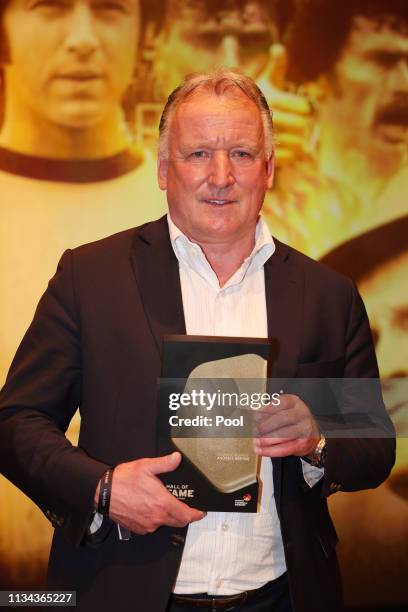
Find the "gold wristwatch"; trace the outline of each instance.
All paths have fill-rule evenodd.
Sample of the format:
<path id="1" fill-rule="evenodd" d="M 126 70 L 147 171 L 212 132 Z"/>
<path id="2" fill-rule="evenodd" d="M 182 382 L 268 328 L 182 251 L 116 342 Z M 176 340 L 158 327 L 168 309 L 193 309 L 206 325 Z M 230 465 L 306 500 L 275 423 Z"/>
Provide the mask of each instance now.
<path id="1" fill-rule="evenodd" d="M 318 442 L 311 456 L 306 457 L 302 457 L 305 461 L 311 464 L 311 465 L 319 468 L 323 468 L 325 464 L 327 449 L 327 441 L 324 435 L 322 433 Z"/>

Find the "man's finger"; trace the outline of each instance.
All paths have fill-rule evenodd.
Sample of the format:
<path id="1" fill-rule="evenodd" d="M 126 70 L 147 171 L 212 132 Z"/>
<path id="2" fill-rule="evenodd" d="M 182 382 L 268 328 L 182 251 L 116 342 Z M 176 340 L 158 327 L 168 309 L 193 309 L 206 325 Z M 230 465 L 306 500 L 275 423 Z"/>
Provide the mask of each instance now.
<path id="1" fill-rule="evenodd" d="M 270 437 L 259 437 L 254 439 L 254 445 L 256 446 L 263 447 L 271 445 L 278 445 L 283 443 L 287 443 L 293 440 L 293 438 L 292 437 L 274 436 L 273 437 L 269 436 Z"/>
<path id="2" fill-rule="evenodd" d="M 296 447 L 296 441 L 286 441 L 283 439 L 281 443 L 274 444 L 269 446 L 256 446 L 256 444 L 254 448 L 256 454 L 261 456 L 276 457 L 282 457 L 289 456 L 293 454 Z"/>
<path id="3" fill-rule="evenodd" d="M 283 411 L 287 411 L 292 408 L 293 408 L 297 400 L 297 396 L 286 394 L 282 394 L 279 398 L 279 403 L 271 403 L 264 405 L 260 408 L 254 412 L 254 418 L 255 422 L 261 421 L 265 418 L 275 415 Z"/>
<path id="4" fill-rule="evenodd" d="M 282 411 L 282 404 L 280 400 L 279 404 L 275 404 L 271 403 L 264 405 L 260 408 L 254 411 L 254 418 L 253 416 L 255 422 L 261 422 L 267 418 L 277 414 Z"/>
<path id="5" fill-rule="evenodd" d="M 275 166 L 280 168 L 283 167 L 287 167 L 289 162 L 291 162 L 297 159 L 297 154 L 293 150 L 287 149 L 277 148 L 275 155 Z"/>
<path id="6" fill-rule="evenodd" d="M 303 150 L 305 147 L 305 139 L 302 134 L 288 133 L 284 132 L 280 134 L 276 133 L 275 142 L 276 147 L 289 149 L 294 152 L 304 151 Z"/>
<path id="7" fill-rule="evenodd" d="M 170 472 L 176 469 L 179 465 L 181 461 L 181 452 L 174 452 L 170 454 L 160 457 L 152 458 L 148 460 L 149 464 L 149 471 L 153 474 L 158 474 Z"/>
<path id="8" fill-rule="evenodd" d="M 173 499 L 169 501 L 167 508 L 168 516 L 168 520 L 175 521 L 178 523 L 178 526 L 182 526 L 200 520 L 206 516 L 206 513 L 195 508 L 190 507 L 182 501 L 178 500 L 169 492 L 170 497 Z M 166 524 L 170 524 L 167 520 L 166 520 Z"/>
<path id="9" fill-rule="evenodd" d="M 307 130 L 309 125 L 308 120 L 304 117 L 300 115 L 280 110 L 274 112 L 274 124 L 277 132 L 277 136 L 279 136 L 279 132 L 282 132 L 283 128 L 291 133 L 301 134 Z"/>
<path id="10" fill-rule="evenodd" d="M 271 83 L 278 88 L 283 88 L 285 81 L 285 76 L 286 76 L 288 60 L 286 50 L 282 45 L 277 43 L 271 46 L 269 52 L 269 61 L 265 73 L 270 83 Z"/>
<path id="11" fill-rule="evenodd" d="M 284 427 L 286 429 L 297 424 L 296 415 L 292 415 L 293 411 L 289 411 L 287 412 L 281 412 L 264 419 L 257 421 L 255 428 L 255 436 L 259 438 L 267 436 L 271 437 L 282 436 L 281 431 Z"/>
<path id="12" fill-rule="evenodd" d="M 284 111 L 302 116 L 306 119 L 310 117 L 312 110 L 309 100 L 303 96 L 290 92 L 280 90 L 275 88 L 273 89 L 266 89 L 266 93 L 268 94 L 268 103 L 272 108 L 274 112 L 274 121 L 278 112 Z"/>
<path id="13" fill-rule="evenodd" d="M 206 516 L 206 513 L 196 510 L 194 514 L 184 515 L 176 514 L 175 516 L 169 513 L 166 518 L 164 524 L 171 527 L 184 527 L 193 522 L 201 520 Z"/>

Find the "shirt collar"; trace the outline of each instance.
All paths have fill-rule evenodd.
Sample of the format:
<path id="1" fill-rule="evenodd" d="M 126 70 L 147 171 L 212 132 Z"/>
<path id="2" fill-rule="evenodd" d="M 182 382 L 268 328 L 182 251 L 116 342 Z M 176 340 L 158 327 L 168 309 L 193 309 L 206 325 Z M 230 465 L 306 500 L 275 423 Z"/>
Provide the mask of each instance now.
<path id="1" fill-rule="evenodd" d="M 168 213 L 167 218 L 171 243 L 175 254 L 180 264 L 183 264 L 192 269 L 211 284 L 219 289 L 219 283 L 216 275 L 209 264 L 200 246 L 189 239 L 174 223 Z M 273 254 L 276 247 L 267 225 L 263 218 L 259 217 L 256 227 L 255 234 L 255 244 L 251 253 L 224 286 L 223 289 L 241 283 L 247 275 L 251 274 L 259 270 Z"/>

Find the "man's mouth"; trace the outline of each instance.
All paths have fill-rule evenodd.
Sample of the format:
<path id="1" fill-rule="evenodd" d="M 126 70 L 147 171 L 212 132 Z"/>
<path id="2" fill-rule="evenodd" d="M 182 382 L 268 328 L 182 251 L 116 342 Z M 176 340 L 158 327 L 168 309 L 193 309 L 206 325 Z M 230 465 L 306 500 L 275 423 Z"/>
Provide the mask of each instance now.
<path id="1" fill-rule="evenodd" d="M 379 113 L 377 119 L 377 123 L 383 123 L 397 125 L 401 125 L 408 126 L 408 100 L 403 104 L 396 104 L 387 108 L 386 108 Z"/>
<path id="2" fill-rule="evenodd" d="M 403 140 L 405 141 L 408 135 L 408 100 L 404 100 L 398 101 L 381 110 L 376 117 L 376 126 L 387 140 L 397 142 Z"/>
<path id="3" fill-rule="evenodd" d="M 218 207 L 236 203 L 236 200 L 229 199 L 211 198 L 207 198 L 209 199 L 204 199 L 204 202 L 213 206 Z"/>
<path id="4" fill-rule="evenodd" d="M 85 82 L 100 79 L 102 78 L 102 74 L 96 72 L 88 71 L 75 71 L 71 72 L 64 73 L 57 75 L 58 79 L 68 80 L 81 82 Z"/>

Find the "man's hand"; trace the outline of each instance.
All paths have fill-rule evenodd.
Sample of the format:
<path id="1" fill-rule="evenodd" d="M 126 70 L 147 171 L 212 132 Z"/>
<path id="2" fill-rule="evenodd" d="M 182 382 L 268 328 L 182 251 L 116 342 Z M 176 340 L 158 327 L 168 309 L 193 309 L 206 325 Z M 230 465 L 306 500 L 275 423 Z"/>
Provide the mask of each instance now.
<path id="1" fill-rule="evenodd" d="M 257 436 L 254 442 L 255 454 L 271 457 L 282 457 L 291 455 L 306 456 L 313 453 L 320 438 L 320 433 L 318 425 L 307 405 L 298 396 L 288 394 L 280 396 L 280 402 L 278 406 L 269 405 L 256 413 L 255 418 Z"/>
<path id="2" fill-rule="evenodd" d="M 181 460 L 181 455 L 178 451 L 162 457 L 141 459 L 120 464 L 115 468 L 113 476 L 109 516 L 113 521 L 138 534 L 152 533 L 163 525 L 178 527 L 183 527 L 192 522 L 200 520 L 205 516 L 204 512 L 191 508 L 184 503 L 176 499 L 166 488 L 156 475 L 172 471 L 177 468 Z M 96 505 L 99 495 L 99 484 L 95 494 Z"/>
<path id="3" fill-rule="evenodd" d="M 284 91 L 287 66 L 287 57 L 285 48 L 279 44 L 274 44 L 270 49 L 269 61 L 264 71 L 257 80 L 257 84 L 264 94 L 269 105 L 272 109 L 277 142 L 276 153 L 277 165 L 282 166 L 309 152 L 309 141 L 312 125 L 312 111 L 310 103 L 304 96 Z"/>

